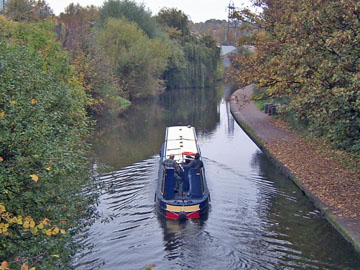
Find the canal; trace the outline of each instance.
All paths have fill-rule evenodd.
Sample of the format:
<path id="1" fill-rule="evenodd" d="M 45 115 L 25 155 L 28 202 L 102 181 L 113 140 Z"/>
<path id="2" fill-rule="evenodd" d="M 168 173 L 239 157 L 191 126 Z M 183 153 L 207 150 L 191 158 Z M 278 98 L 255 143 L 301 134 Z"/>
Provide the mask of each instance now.
<path id="1" fill-rule="evenodd" d="M 101 269 L 112 270 L 143 270 L 152 263 L 154 270 L 189 269 L 205 270 L 214 269 L 360 269 L 360 256 L 340 235 L 294 184 L 281 174 L 236 123 L 231 115 L 227 98 L 231 93 L 228 87 L 219 87 L 214 89 L 169 91 L 158 99 L 135 104 L 122 116 L 107 115 L 98 123 L 94 148 L 96 154 L 94 166 L 101 167 L 104 172 L 99 176 L 98 183 L 101 194 L 98 209 L 102 217 L 85 231 L 81 240 L 88 248 L 76 256 L 74 264 L 77 270 Z M 207 175 L 208 184 L 212 200 L 208 217 L 183 223 L 166 220 L 157 215 L 154 206 L 154 198 L 159 160 L 159 150 L 164 138 L 165 127 L 172 125 L 192 125 L 196 127 Z"/>

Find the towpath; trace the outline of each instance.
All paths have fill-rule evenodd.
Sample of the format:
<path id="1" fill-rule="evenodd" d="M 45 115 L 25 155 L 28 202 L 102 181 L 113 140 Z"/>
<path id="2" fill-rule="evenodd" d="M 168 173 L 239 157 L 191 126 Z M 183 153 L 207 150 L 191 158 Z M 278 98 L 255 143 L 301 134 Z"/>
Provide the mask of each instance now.
<path id="1" fill-rule="evenodd" d="M 289 130 L 283 122 L 276 120 L 264 113 L 260 111 L 250 99 L 253 91 L 253 86 L 249 86 L 238 90 L 231 96 L 231 111 L 235 119 L 251 138 L 259 147 L 290 179 L 296 183 L 313 202 L 325 215 L 337 230 L 360 251 L 360 179 L 356 174 L 345 168 L 324 151 L 318 150 L 318 147 L 302 138 L 301 136 Z"/>

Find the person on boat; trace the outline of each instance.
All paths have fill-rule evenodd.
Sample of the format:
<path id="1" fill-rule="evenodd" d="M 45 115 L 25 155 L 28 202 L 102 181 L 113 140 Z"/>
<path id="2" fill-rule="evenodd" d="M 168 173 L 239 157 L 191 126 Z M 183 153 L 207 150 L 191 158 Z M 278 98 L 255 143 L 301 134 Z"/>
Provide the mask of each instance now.
<path id="1" fill-rule="evenodd" d="M 196 153 L 194 159 L 190 161 L 191 162 L 187 164 L 183 164 L 182 167 L 185 168 L 202 168 L 203 166 L 203 162 L 198 158 L 200 158 L 200 154 L 198 153 Z"/>
<path id="2" fill-rule="evenodd" d="M 181 167 L 184 168 L 192 168 L 199 169 L 203 167 L 203 163 L 200 159 L 200 155 L 201 154 L 197 153 L 195 154 L 195 158 L 187 164 L 182 164 Z M 192 181 L 190 171 L 189 172 L 189 176 L 188 174 L 189 180 L 189 189 L 188 196 L 191 196 L 192 190 Z"/>
<path id="3" fill-rule="evenodd" d="M 174 160 L 174 154 L 170 154 L 168 159 L 164 160 L 162 163 L 163 166 L 166 167 L 170 168 L 174 168 L 174 175 L 176 182 L 176 189 L 178 189 L 180 185 L 182 178 L 182 174 L 183 172 L 181 168 L 178 163 Z"/>

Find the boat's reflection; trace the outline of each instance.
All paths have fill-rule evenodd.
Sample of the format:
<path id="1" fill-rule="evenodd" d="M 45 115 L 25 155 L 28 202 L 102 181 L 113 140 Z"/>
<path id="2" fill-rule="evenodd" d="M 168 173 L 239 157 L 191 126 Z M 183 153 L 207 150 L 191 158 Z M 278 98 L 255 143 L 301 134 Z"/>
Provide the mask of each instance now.
<path id="1" fill-rule="evenodd" d="M 194 237 L 203 231 L 205 225 L 208 218 L 208 212 L 205 215 L 198 219 L 188 219 L 183 221 L 167 219 L 167 218 L 159 214 L 157 216 L 159 222 L 163 230 L 164 246 L 164 250 L 171 252 L 177 249 L 185 243 L 184 239 L 190 238 Z"/>

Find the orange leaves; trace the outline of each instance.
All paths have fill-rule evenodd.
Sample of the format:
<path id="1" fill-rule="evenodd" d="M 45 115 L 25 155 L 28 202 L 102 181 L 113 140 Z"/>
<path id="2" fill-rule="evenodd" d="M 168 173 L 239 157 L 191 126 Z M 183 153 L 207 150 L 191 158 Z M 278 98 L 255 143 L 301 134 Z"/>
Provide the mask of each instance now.
<path id="1" fill-rule="evenodd" d="M 40 224 L 49 225 L 50 224 L 50 220 L 48 218 L 44 218 L 41 222 L 40 220 Z"/>
<path id="2" fill-rule="evenodd" d="M 6 207 L 2 204 L 0 202 L 0 217 L 2 221 L 6 221 L 6 220 L 9 215 L 7 211 L 6 213 Z M 8 229 L 10 225 L 9 223 L 1 222 L 0 225 L 0 234 L 9 235 L 8 230 Z"/>
<path id="3" fill-rule="evenodd" d="M 27 217 L 24 219 L 23 226 L 26 229 L 35 228 L 35 224 L 36 225 L 34 221 L 31 217 Z"/>
<path id="4" fill-rule="evenodd" d="M 4 205 L 0 203 L 0 214 L 6 211 L 6 209 Z"/>
<path id="5" fill-rule="evenodd" d="M 8 235 L 8 231 L 9 225 L 8 223 L 0 223 L 0 234 L 3 234 Z"/>
<path id="6" fill-rule="evenodd" d="M 29 175 L 34 182 L 38 182 L 40 178 L 39 175 L 35 174 L 31 174 Z M 51 172 L 51 167 L 49 166 L 50 167 L 46 167 L 45 170 L 49 172 L 50 170 Z"/>
<path id="7" fill-rule="evenodd" d="M 1 263 L 0 270 L 10 270 L 9 265 L 10 264 L 6 261 L 4 261 Z M 33 267 L 29 268 L 29 265 L 25 263 L 23 265 L 22 263 L 20 270 L 36 270 L 36 267 Z M 15 268 L 10 268 L 13 269 Z"/>
<path id="8" fill-rule="evenodd" d="M 321 199 L 323 203 L 336 211 L 336 215 L 348 218 L 356 218 L 360 216 L 359 212 L 360 200 L 360 187 L 359 176 L 347 169 L 340 163 L 338 159 L 342 152 L 333 150 L 320 139 L 311 138 L 311 141 L 303 138 L 294 132 L 288 131 L 288 125 L 278 120 L 272 120 L 272 124 L 278 129 L 286 132 L 290 136 L 286 137 L 283 136 L 266 142 L 265 146 L 279 162 L 289 169 L 291 173 L 303 187 L 307 188 L 313 195 Z"/>
<path id="9" fill-rule="evenodd" d="M 49 219 L 45 218 L 37 224 L 34 219 L 30 215 L 24 218 L 21 216 L 15 216 L 11 213 L 7 212 L 5 206 L 0 203 L 0 218 L 3 222 L 0 223 L 0 234 L 8 236 L 12 234 L 8 230 L 13 226 L 19 226 L 19 225 L 23 228 L 24 232 L 30 232 L 34 235 L 38 234 L 39 230 L 44 234 L 51 236 L 61 234 L 66 234 L 65 230 L 60 228 L 57 226 L 52 226 Z M 66 225 L 66 221 L 60 221 L 60 224 Z"/>
<path id="10" fill-rule="evenodd" d="M 50 220 L 47 218 L 44 219 L 40 221 L 38 225 L 36 225 L 34 221 L 31 217 L 26 217 L 28 218 L 25 218 L 23 226 L 24 226 L 24 228 L 30 230 L 34 234 L 35 234 L 39 231 L 37 230 L 41 230 L 43 234 L 45 234 L 48 236 L 58 235 L 59 233 L 64 234 L 66 234 L 66 231 L 64 229 L 60 229 L 58 226 L 54 226 L 49 228 L 50 224 Z"/>
<path id="11" fill-rule="evenodd" d="M 34 105 L 36 104 L 36 99 L 34 98 L 32 99 L 31 100 L 31 104 Z"/>
<path id="12" fill-rule="evenodd" d="M 1 268 L 0 266 L 1 270 L 5 270 L 9 269 L 8 266 L 8 262 L 7 261 L 3 261 L 1 264 Z"/>
<path id="13" fill-rule="evenodd" d="M 14 224 L 23 225 L 23 220 L 21 216 L 17 216 L 19 217 L 13 217 L 9 219 L 8 218 L 8 223 L 10 224 Z"/>
<path id="14" fill-rule="evenodd" d="M 26 264 L 24 264 L 21 266 L 21 270 L 36 270 L 36 267 L 34 267 L 28 268 L 30 267 Z"/>
<path id="15" fill-rule="evenodd" d="M 59 233 L 64 234 L 66 234 L 66 231 L 63 229 L 61 229 L 57 226 L 54 227 L 43 231 L 46 235 L 50 236 L 54 235 L 58 235 Z"/>
<path id="16" fill-rule="evenodd" d="M 34 174 L 31 174 L 30 177 L 31 177 L 33 181 L 38 182 L 39 178 L 38 175 Z"/>

